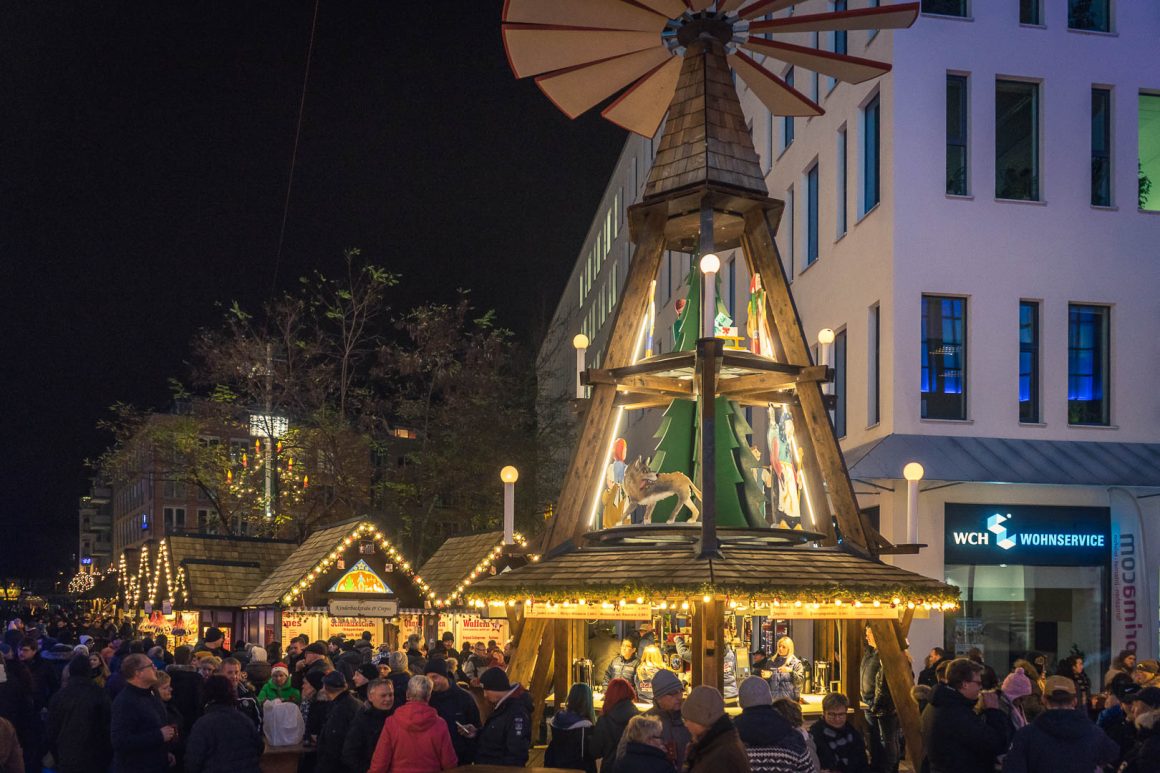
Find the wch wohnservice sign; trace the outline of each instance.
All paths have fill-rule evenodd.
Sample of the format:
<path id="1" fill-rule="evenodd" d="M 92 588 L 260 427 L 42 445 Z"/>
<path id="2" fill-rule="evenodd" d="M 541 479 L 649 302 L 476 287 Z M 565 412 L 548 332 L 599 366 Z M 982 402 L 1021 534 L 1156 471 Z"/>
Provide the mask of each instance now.
<path id="1" fill-rule="evenodd" d="M 947 503 L 945 507 L 945 564 L 997 564 L 1058 566 L 1103 565 L 1110 560 L 1110 517 L 1108 508 Z"/>

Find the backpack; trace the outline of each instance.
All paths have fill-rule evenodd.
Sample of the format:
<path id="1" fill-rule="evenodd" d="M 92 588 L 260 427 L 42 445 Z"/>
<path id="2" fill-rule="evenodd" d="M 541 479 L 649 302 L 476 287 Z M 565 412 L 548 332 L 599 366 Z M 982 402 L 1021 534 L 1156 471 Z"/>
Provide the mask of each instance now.
<path id="1" fill-rule="evenodd" d="M 298 706 L 292 702 L 285 702 L 278 699 L 273 699 L 265 703 L 264 710 L 263 733 L 267 742 L 271 746 L 292 746 L 301 743 L 305 733 L 305 723 L 300 710 Z"/>

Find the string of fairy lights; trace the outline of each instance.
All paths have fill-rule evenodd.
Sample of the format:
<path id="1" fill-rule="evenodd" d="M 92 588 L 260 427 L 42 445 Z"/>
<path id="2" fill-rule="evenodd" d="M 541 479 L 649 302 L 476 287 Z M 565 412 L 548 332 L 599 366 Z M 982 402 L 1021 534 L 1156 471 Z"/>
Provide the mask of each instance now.
<path id="1" fill-rule="evenodd" d="M 501 541 L 458 583 L 453 591 L 443 598 L 434 599 L 434 605 L 439 608 L 453 606 L 458 600 L 462 599 L 464 593 L 481 575 L 490 576 L 490 569 L 504 551 L 505 544 Z M 527 550 L 528 540 L 519 532 L 514 532 L 513 537 L 516 544 L 522 549 Z M 541 557 L 537 554 L 533 554 L 528 556 L 531 562 L 538 562 Z"/>
<path id="2" fill-rule="evenodd" d="M 128 570 L 127 559 L 123 552 L 119 558 L 118 567 L 118 586 L 127 609 L 137 608 L 147 602 L 152 605 L 157 605 L 167 600 L 171 605 L 178 602 L 183 603 L 188 600 L 185 569 L 180 566 L 175 567 L 166 539 L 158 541 L 156 558 L 150 566 L 149 545 L 142 545 L 137 574 L 131 574 Z M 163 579 L 166 595 L 160 594 Z"/>
<path id="3" fill-rule="evenodd" d="M 492 606 L 514 607 L 520 604 L 530 608 L 533 604 L 544 604 L 548 609 L 584 607 L 611 610 L 632 606 L 640 607 L 647 604 L 651 609 L 666 612 L 680 612 L 694 610 L 697 600 L 706 605 L 715 600 L 723 602 L 730 610 L 741 612 L 753 610 L 780 610 L 791 614 L 795 611 L 808 612 L 829 608 L 878 609 L 887 608 L 897 610 L 951 611 L 958 608 L 958 599 L 949 596 L 936 598 L 893 596 L 881 598 L 867 594 L 859 598 L 828 598 L 811 595 L 793 597 L 748 595 L 739 597 L 728 594 L 706 593 L 699 595 L 672 594 L 651 597 L 640 595 L 618 598 L 590 599 L 584 596 L 553 593 L 540 596 L 520 594 L 500 598 L 468 597 L 467 606 L 482 609 Z"/>

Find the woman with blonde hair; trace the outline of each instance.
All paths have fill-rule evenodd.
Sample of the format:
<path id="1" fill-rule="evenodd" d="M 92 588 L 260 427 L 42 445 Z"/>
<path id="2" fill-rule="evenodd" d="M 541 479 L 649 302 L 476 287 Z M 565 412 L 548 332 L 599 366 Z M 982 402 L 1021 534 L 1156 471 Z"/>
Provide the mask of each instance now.
<path id="1" fill-rule="evenodd" d="M 640 715 L 630 719 L 618 745 L 614 764 L 606 771 L 602 769 L 602 773 L 675 773 L 675 768 L 669 760 L 662 736 L 663 727 L 659 720 L 648 716 Z"/>
<path id="2" fill-rule="evenodd" d="M 651 702 L 653 698 L 652 681 L 658 671 L 667 670 L 661 650 L 655 645 L 647 645 L 641 652 L 639 664 L 636 671 L 636 688 L 638 699 L 644 702 Z"/>
<path id="3" fill-rule="evenodd" d="M 801 691 L 804 684 L 805 674 L 805 665 L 794 653 L 794 643 L 789 636 L 784 636 L 777 641 L 777 656 L 769 661 L 767 667 L 772 670 L 768 679 L 773 699 L 786 698 L 796 701 L 800 700 Z"/>

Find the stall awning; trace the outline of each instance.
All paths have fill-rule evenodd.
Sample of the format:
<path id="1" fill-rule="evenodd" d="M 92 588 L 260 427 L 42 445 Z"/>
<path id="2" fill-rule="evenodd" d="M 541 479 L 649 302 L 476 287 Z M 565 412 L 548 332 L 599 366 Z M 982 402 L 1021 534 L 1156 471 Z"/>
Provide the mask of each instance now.
<path id="1" fill-rule="evenodd" d="M 293 551 L 295 545 L 292 541 L 193 534 L 172 536 L 167 541 L 173 563 L 184 571 L 188 599 L 183 606 L 193 608 L 239 608 L 250 594 L 273 569 Z"/>
<path id="2" fill-rule="evenodd" d="M 502 543 L 503 532 L 499 531 L 482 533 L 448 538 L 421 568 L 420 573 L 439 597 L 445 597 L 455 590 L 457 585 L 464 580 L 479 562 L 489 555 L 498 544 Z"/>
<path id="3" fill-rule="evenodd" d="M 693 545 L 682 544 L 652 547 L 596 547 L 576 549 L 476 582 L 469 593 L 471 600 L 519 600 L 613 602 L 641 597 L 647 600 L 693 598 L 706 594 L 723 595 L 740 601 L 761 600 L 845 602 L 891 600 L 940 603 L 958 600 L 958 588 L 876 560 L 858 557 L 839 548 L 783 547 L 723 545 L 720 559 L 696 559 Z"/>
<path id="4" fill-rule="evenodd" d="M 891 434 L 881 439 L 846 451 L 845 456 L 851 478 L 864 480 L 901 479 L 903 466 L 912 460 L 923 464 L 926 480 L 1100 486 L 1160 487 L 1160 444 L 1112 442 L 1066 441 L 900 434 Z"/>

